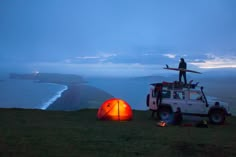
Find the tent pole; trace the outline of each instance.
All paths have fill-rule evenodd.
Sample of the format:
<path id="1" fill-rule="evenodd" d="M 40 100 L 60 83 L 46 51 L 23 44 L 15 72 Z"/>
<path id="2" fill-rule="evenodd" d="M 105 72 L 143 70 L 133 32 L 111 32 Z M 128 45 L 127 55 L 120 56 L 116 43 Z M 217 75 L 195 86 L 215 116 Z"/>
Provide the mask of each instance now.
<path id="1" fill-rule="evenodd" d="M 118 102 L 118 116 L 120 122 L 120 118 L 119 107 L 119 99 Z"/>

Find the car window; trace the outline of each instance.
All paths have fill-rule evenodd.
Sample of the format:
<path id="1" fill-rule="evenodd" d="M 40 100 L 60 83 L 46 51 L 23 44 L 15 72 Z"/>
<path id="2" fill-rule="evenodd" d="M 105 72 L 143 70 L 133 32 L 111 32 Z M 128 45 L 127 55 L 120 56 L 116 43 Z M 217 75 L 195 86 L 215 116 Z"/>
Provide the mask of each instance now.
<path id="1" fill-rule="evenodd" d="M 162 93 L 162 98 L 170 98 L 171 94 L 171 92 L 167 90 L 163 90 Z"/>
<path id="2" fill-rule="evenodd" d="M 173 96 L 174 99 L 178 99 L 182 100 L 185 99 L 185 93 L 182 91 L 174 91 Z"/>
<path id="3" fill-rule="evenodd" d="M 153 89 L 152 91 L 152 97 L 156 97 L 157 95 L 157 94 Z"/>
<path id="4" fill-rule="evenodd" d="M 162 98 L 170 98 L 171 96 L 171 92 L 168 90 L 162 90 Z M 157 97 L 157 94 L 153 89 L 152 93 L 152 97 Z"/>
<path id="5" fill-rule="evenodd" d="M 196 91 L 190 91 L 190 98 L 189 96 L 190 100 L 201 100 L 202 94 L 201 96 L 200 92 Z"/>

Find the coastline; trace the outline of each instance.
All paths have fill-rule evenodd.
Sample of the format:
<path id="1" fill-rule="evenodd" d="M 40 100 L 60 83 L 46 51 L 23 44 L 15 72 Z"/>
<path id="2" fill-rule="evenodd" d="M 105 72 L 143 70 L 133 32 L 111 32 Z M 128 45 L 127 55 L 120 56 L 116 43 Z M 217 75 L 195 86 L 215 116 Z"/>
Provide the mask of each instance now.
<path id="1" fill-rule="evenodd" d="M 43 110 L 47 110 L 47 108 L 53 104 L 60 98 L 64 95 L 65 91 L 70 90 L 71 87 L 74 86 L 81 84 L 87 83 L 82 76 L 72 74 L 68 74 L 50 73 L 36 73 L 38 74 L 32 73 L 24 74 L 14 73 L 10 73 L 9 75 L 9 79 L 21 80 L 25 80 L 32 81 L 35 83 L 50 85 L 63 86 L 57 90 L 56 89 L 54 94 L 53 92 L 49 97 L 38 104 L 37 103 L 37 107 L 31 107 Z"/>
<path id="2" fill-rule="evenodd" d="M 61 97 L 64 91 L 68 90 L 68 86 L 66 85 L 64 85 L 64 88 L 56 93 L 54 96 L 45 103 L 43 103 L 42 107 L 39 109 L 45 110 L 59 98 Z M 50 84 L 62 85 L 63 84 L 49 83 Z"/>
<path id="3" fill-rule="evenodd" d="M 59 97 L 51 104 L 45 109 L 48 110 L 59 110 L 70 111 L 84 109 L 95 109 L 99 108 L 102 103 L 106 100 L 113 97 L 112 95 L 104 91 L 92 86 L 85 84 L 75 84 L 73 85 L 67 85 L 68 89 L 63 91 L 60 97 Z"/>
<path id="4" fill-rule="evenodd" d="M 10 79 L 23 80 L 31 80 L 35 82 L 35 83 L 39 83 L 51 85 L 61 85 L 65 87 L 61 90 L 61 88 L 58 89 L 59 91 L 56 90 L 47 99 L 42 99 L 43 101 L 38 104 L 37 107 L 32 107 L 37 109 L 46 110 L 68 110 L 66 111 L 77 110 L 87 108 L 97 108 L 106 100 L 113 97 L 112 95 L 102 90 L 90 85 L 88 85 L 88 82 L 84 80 L 82 76 L 70 74 L 47 73 L 27 74 L 23 74 L 11 73 L 9 76 Z"/>

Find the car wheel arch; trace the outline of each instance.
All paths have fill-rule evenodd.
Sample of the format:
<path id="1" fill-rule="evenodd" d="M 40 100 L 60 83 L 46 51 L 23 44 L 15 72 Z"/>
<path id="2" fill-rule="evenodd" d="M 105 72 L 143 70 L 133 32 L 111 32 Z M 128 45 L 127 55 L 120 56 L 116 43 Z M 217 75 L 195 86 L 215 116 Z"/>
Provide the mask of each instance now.
<path id="1" fill-rule="evenodd" d="M 225 115 L 227 113 L 225 108 L 221 107 L 214 106 L 210 108 L 208 112 L 208 116 L 211 112 L 218 110 L 216 111 L 223 111 Z"/>
<path id="2" fill-rule="evenodd" d="M 212 107 L 208 113 L 208 115 L 210 122 L 214 124 L 219 124 L 217 125 L 222 124 L 223 124 L 225 120 L 225 118 L 226 112 L 224 108 L 216 107 Z"/>

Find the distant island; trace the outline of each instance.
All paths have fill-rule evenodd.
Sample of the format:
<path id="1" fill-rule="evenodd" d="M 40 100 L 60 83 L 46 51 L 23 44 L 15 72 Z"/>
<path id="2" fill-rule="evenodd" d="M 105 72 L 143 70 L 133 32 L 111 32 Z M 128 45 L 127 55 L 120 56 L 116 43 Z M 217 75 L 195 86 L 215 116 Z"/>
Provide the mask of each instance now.
<path id="1" fill-rule="evenodd" d="M 12 73 L 8 76 L 12 79 L 29 80 L 34 80 L 38 82 L 39 83 L 53 83 L 65 85 L 69 88 L 63 92 L 61 97 L 59 98 L 48 107 L 47 110 L 64 110 L 68 111 L 73 110 L 77 110 L 87 108 L 99 108 L 100 105 L 106 100 L 113 97 L 112 95 L 104 91 L 99 89 L 92 86 L 86 85 L 87 81 L 84 80 L 84 78 L 78 75 L 67 74 L 47 73 L 40 73 L 22 74 Z"/>

